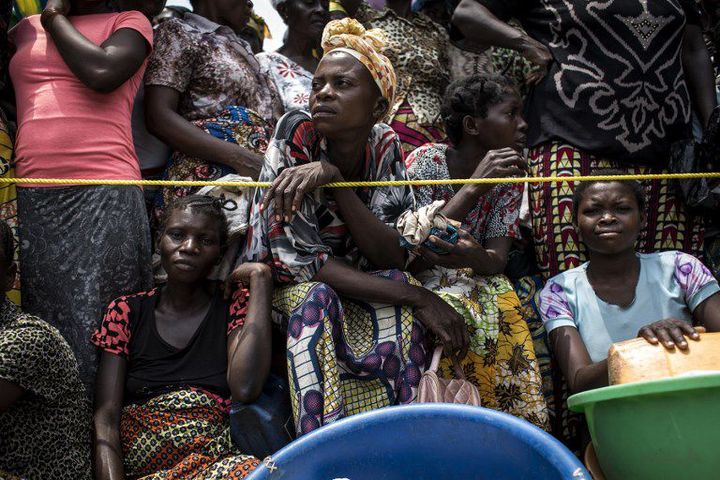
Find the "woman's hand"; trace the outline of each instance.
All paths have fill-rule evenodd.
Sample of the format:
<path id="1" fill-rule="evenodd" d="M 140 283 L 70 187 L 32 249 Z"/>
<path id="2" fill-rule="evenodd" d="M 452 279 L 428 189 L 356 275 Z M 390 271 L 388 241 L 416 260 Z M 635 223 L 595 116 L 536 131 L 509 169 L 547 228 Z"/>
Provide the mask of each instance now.
<path id="1" fill-rule="evenodd" d="M 428 290 L 424 289 L 420 301 L 415 307 L 414 312 L 416 317 L 422 324 L 436 335 L 442 343 L 446 355 L 457 355 L 458 360 L 464 358 L 467 353 L 469 342 L 469 336 L 464 319 L 461 315 L 439 296 Z"/>
<path id="2" fill-rule="evenodd" d="M 70 10 L 70 0 L 48 0 L 48 1 L 41 15 L 41 24 L 46 31 L 49 31 L 53 20 L 57 15 L 67 16 Z"/>
<path id="3" fill-rule="evenodd" d="M 488 151 L 484 158 L 478 164 L 471 178 L 494 178 L 517 177 L 524 176 L 527 171 L 527 163 L 524 157 L 512 148 L 507 147 L 501 149 Z"/>
<path id="4" fill-rule="evenodd" d="M 678 319 L 673 318 L 669 318 L 652 323 L 641 328 L 638 333 L 638 337 L 642 337 L 651 344 L 656 345 L 660 343 L 669 350 L 673 350 L 676 346 L 682 350 L 688 350 L 688 344 L 684 337 L 686 336 L 697 342 L 700 338 L 698 332 L 704 331 L 704 329 L 696 329 L 687 323 Z"/>
<path id="5" fill-rule="evenodd" d="M 428 240 L 447 254 L 438 254 L 426 247 L 418 246 L 418 252 L 420 257 L 430 262 L 434 265 L 452 269 L 465 268 L 473 268 L 473 261 L 484 248 L 477 242 L 473 236 L 463 229 L 458 229 L 458 240 L 456 244 L 450 243 L 441 239 L 435 235 L 431 235 Z"/>
<path id="6" fill-rule="evenodd" d="M 224 298 L 227 299 L 231 298 L 232 294 L 236 289 L 239 284 L 246 288 L 251 288 L 253 283 L 260 280 L 271 282 L 272 280 L 270 266 L 260 263 L 248 262 L 242 264 L 235 268 L 227 278 L 224 284 Z"/>
<path id="7" fill-rule="evenodd" d="M 51 11 L 55 11 L 63 15 L 67 15 L 69 13 L 71 5 L 69 0 L 48 0 L 44 10 Z"/>
<path id="8" fill-rule="evenodd" d="M 312 192 L 323 185 L 334 182 L 343 180 L 339 170 L 335 165 L 324 161 L 317 161 L 294 167 L 285 168 L 275 180 L 270 188 L 266 191 L 260 209 L 265 210 L 274 198 L 275 203 L 274 208 L 276 221 L 283 220 L 289 222 L 300 207 L 304 195 Z"/>
<path id="9" fill-rule="evenodd" d="M 553 58 L 547 47 L 543 44 L 525 34 L 522 39 L 522 45 L 519 50 L 523 57 L 533 64 L 536 67 L 528 77 L 527 81 L 528 85 L 534 85 L 538 83 L 544 78 L 547 73 L 549 64 L 552 62 Z"/>

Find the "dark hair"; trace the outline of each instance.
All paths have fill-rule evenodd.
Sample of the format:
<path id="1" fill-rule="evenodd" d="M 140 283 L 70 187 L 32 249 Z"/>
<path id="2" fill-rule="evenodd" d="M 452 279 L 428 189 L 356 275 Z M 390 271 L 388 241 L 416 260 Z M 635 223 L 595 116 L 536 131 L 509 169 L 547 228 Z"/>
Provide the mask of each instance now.
<path id="1" fill-rule="evenodd" d="M 229 235 L 229 228 L 227 219 L 224 211 L 227 201 L 219 198 L 202 195 L 191 195 L 184 197 L 180 197 L 174 200 L 171 205 L 164 210 L 160 223 L 160 235 L 164 234 L 167 223 L 175 210 L 181 210 L 190 209 L 193 213 L 205 215 L 217 221 L 218 226 L 219 240 L 221 247 L 225 248 Z"/>
<path id="2" fill-rule="evenodd" d="M 0 249 L 2 250 L 0 253 L 0 260 L 6 268 L 13 264 L 14 258 L 15 243 L 12 230 L 8 223 L 4 220 L 0 220 Z"/>
<path id="3" fill-rule="evenodd" d="M 594 180 L 581 182 L 576 187 L 573 193 L 573 218 L 577 219 L 579 206 L 585 191 L 592 185 L 600 183 L 619 183 L 627 187 L 632 193 L 636 200 L 641 214 L 644 212 L 646 203 L 646 196 L 642 185 L 637 180 Z M 625 175 L 628 173 L 615 169 L 600 169 L 590 173 L 595 176 L 608 176 Z"/>
<path id="4" fill-rule="evenodd" d="M 502 102 L 510 90 L 516 89 L 515 85 L 511 80 L 504 76 L 496 74 L 474 74 L 452 82 L 448 87 L 443 98 L 441 110 L 441 116 L 445 125 L 447 135 L 452 143 L 456 145 L 461 142 L 464 130 L 463 119 L 468 115 L 486 118 L 489 107 Z"/>

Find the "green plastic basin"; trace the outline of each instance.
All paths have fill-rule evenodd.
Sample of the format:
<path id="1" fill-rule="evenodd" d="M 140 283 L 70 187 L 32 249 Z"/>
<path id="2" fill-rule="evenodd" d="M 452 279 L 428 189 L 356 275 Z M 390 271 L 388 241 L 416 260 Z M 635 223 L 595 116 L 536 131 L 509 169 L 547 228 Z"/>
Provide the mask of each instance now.
<path id="1" fill-rule="evenodd" d="M 596 454 L 607 480 L 720 479 L 720 454 L 717 449 L 720 444 L 720 373 L 701 374 L 606 387 L 573 395 L 568 400 L 569 409 L 585 414 Z"/>

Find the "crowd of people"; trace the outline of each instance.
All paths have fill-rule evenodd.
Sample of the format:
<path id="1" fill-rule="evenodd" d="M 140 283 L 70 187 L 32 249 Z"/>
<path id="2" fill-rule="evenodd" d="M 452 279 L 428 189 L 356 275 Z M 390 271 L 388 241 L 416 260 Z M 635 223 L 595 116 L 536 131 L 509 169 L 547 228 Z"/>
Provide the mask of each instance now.
<path id="1" fill-rule="evenodd" d="M 46 0 L 3 3 L 0 19 L 0 173 L 4 177 L 71 180 L 64 183 L 0 184 L 0 281 L 7 296 L 0 304 L 0 477 L 10 479 L 243 478 L 261 461 L 238 447 L 231 432 L 230 405 L 253 405 L 272 372 L 287 380 L 295 433 L 298 437 L 353 414 L 416 401 L 419 382 L 436 346 L 444 347 L 440 373 L 452 379 L 454 363 L 478 389 L 483 406 L 515 415 L 555 435 L 577 452 L 586 441 L 582 421 L 567 412 L 566 395 L 608 385 L 607 358 L 609 345 L 638 336 L 669 349 L 691 349 L 699 330 L 720 331 L 720 233 L 717 215 L 720 187 L 709 180 L 681 188 L 670 180 L 521 183 L 324 188 L 331 182 L 639 174 L 717 169 L 718 161 L 700 145 L 720 131 L 715 80 L 716 1 L 640 0 L 617 2 L 482 0 L 271 0 L 288 29 L 280 49 L 261 51 L 267 28 L 249 0 L 191 0 L 192 10 L 165 6 L 165 0 Z M 406 248 L 395 225 L 401 214 L 437 204 L 458 229 L 454 239 L 434 233 L 416 248 Z M 269 182 L 271 187 L 209 193 L 198 188 L 73 184 L 72 180 L 136 180 L 207 181 L 232 178 Z"/>

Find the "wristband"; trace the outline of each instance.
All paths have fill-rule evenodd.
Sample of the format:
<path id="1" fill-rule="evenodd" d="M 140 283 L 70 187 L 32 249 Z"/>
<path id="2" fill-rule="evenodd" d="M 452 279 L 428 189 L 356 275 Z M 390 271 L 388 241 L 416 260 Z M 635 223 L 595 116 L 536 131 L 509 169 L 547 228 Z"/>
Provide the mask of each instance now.
<path id="1" fill-rule="evenodd" d="M 52 21 L 59 15 L 64 15 L 63 12 L 56 8 L 47 8 L 42 11 L 41 17 L 41 24 L 46 31 L 48 31 L 52 24 Z"/>

